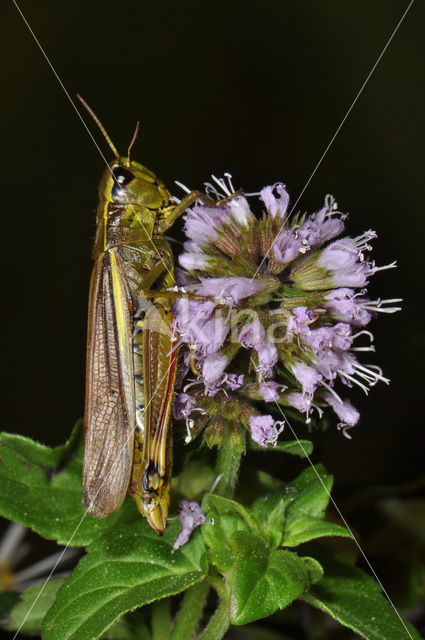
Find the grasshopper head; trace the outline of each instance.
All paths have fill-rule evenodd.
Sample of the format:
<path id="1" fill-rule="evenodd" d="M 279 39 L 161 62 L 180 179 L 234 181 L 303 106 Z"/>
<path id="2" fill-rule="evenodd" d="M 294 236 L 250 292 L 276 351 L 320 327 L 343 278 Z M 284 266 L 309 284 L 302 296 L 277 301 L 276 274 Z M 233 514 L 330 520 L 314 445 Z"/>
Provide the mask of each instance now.
<path id="1" fill-rule="evenodd" d="M 119 157 L 111 163 L 105 171 L 99 187 L 100 196 L 106 198 L 107 201 L 115 204 L 124 206 L 128 205 L 144 207 L 155 210 L 160 208 L 167 204 L 171 196 L 162 182 L 156 177 L 154 173 L 142 165 L 126 157 Z"/>

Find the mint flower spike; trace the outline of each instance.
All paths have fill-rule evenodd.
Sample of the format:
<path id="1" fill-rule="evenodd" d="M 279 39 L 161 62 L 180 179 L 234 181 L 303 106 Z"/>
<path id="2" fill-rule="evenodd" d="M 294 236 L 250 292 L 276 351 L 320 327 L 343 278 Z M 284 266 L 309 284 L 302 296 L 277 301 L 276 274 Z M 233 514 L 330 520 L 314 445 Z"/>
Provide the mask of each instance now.
<path id="1" fill-rule="evenodd" d="M 359 413 L 341 394 L 342 389 L 357 386 L 366 394 L 378 382 L 390 383 L 378 365 L 360 362 L 364 352 L 375 352 L 372 333 L 365 328 L 378 313 L 390 314 L 400 310 L 398 297 L 386 300 L 368 298 L 367 285 L 376 272 L 396 267 L 395 261 L 379 268 L 369 256 L 377 233 L 371 229 L 356 237 L 342 236 L 348 216 L 338 210 L 334 197 L 327 194 L 324 205 L 316 213 L 289 215 L 289 196 L 284 184 L 279 182 L 248 196 L 236 196 L 217 209 L 195 204 L 186 214 L 185 229 L 187 240 L 179 260 L 182 269 L 177 272 L 178 284 L 208 299 L 201 301 L 178 300 L 173 307 L 175 331 L 192 358 L 191 400 L 185 399 L 184 420 L 193 415 L 193 438 L 207 426 L 205 439 L 209 446 L 220 445 L 224 427 L 223 417 L 244 427 L 261 446 L 275 442 L 279 429 L 270 414 L 260 411 L 253 402 L 276 403 L 296 409 L 308 423 L 314 409 L 320 417 L 328 406 L 338 417 L 338 428 L 348 437 L 347 430 L 358 423 Z M 213 177 L 205 187 L 211 198 L 229 198 L 235 190 L 229 173 L 222 178 Z M 254 201 L 260 214 L 254 214 L 250 205 Z"/>

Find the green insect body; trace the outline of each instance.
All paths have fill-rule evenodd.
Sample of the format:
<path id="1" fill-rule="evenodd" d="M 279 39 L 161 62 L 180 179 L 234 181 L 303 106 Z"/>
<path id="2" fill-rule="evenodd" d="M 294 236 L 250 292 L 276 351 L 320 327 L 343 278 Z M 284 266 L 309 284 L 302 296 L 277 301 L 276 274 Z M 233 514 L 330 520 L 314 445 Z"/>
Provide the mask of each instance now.
<path id="1" fill-rule="evenodd" d="M 211 206 L 221 206 L 224 201 L 212 201 L 198 191 L 191 191 L 179 204 L 175 204 L 164 185 L 150 170 L 129 158 L 134 137 L 126 157 L 119 155 L 100 122 L 84 101 L 80 98 L 101 129 L 116 157 L 107 167 L 100 182 L 96 234 L 93 253 L 94 264 L 90 286 L 86 376 L 85 429 L 85 451 L 83 471 L 84 500 L 88 513 L 97 518 L 104 518 L 118 510 L 127 494 L 134 498 L 141 513 L 159 534 L 163 534 L 168 513 L 172 462 L 172 441 L 170 418 L 177 362 L 177 347 L 172 328 L 171 304 L 178 294 L 175 287 L 173 257 L 171 248 L 164 234 L 182 213 L 198 199 Z"/>

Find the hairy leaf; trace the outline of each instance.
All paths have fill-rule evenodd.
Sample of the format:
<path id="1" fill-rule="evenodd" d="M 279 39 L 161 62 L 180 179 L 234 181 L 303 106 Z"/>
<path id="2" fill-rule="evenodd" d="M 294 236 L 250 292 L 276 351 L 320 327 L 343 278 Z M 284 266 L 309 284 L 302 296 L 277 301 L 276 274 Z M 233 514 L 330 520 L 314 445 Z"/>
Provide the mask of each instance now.
<path id="1" fill-rule="evenodd" d="M 324 577 L 311 587 L 310 591 L 302 596 L 305 601 L 326 612 L 335 618 L 342 624 L 350 628 L 369 640 L 399 640 L 403 639 L 420 640 L 420 636 L 410 623 L 402 620 L 382 593 L 377 583 L 361 570 L 331 557 L 327 552 L 321 550 L 319 558 L 324 570 Z"/>
<path id="2" fill-rule="evenodd" d="M 85 545 L 112 528 L 139 519 L 136 507 L 132 499 L 125 500 L 122 508 L 116 513 L 103 520 L 97 520 L 85 514 L 85 510 L 82 504 L 82 490 L 81 481 L 83 448 L 81 423 L 77 423 L 72 435 L 65 445 L 52 449 L 20 435 L 4 433 L 0 434 L 0 514 L 8 518 L 31 528 L 43 536 L 71 546 Z"/>
<path id="3" fill-rule="evenodd" d="M 58 591 L 64 582 L 65 578 L 52 578 L 46 584 L 43 582 L 29 588 L 19 596 L 19 600 L 9 613 L 7 622 L 3 622 L 4 628 L 13 631 L 20 629 L 20 632 L 39 635 L 41 632 L 42 624 L 44 617 L 55 601 Z"/>
<path id="4" fill-rule="evenodd" d="M 309 572 L 303 560 L 294 553 L 282 550 L 270 550 L 261 538 L 246 532 L 237 532 L 232 541 L 235 559 L 230 583 L 231 587 L 230 619 L 233 624 L 242 625 L 262 618 L 288 605 L 295 599 L 308 587 L 310 579 Z"/>
<path id="5" fill-rule="evenodd" d="M 161 598 L 179 593 L 204 578 L 207 572 L 206 550 L 199 531 L 195 532 L 190 541 L 173 554 L 172 547 L 180 528 L 179 522 L 171 522 L 162 538 L 158 537 L 143 519 L 135 523 L 122 526 L 119 531 L 111 531 L 92 543 L 88 549 L 88 555 L 84 557 L 60 590 L 55 603 L 44 621 L 43 640 L 91 640 L 100 636 L 111 624 L 128 611 Z"/>

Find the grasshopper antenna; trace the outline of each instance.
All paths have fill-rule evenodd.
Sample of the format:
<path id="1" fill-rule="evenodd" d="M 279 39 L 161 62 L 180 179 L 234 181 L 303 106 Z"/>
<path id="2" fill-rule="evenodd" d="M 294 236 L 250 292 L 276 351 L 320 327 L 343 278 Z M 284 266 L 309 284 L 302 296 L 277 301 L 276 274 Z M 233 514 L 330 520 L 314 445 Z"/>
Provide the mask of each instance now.
<path id="1" fill-rule="evenodd" d="M 78 98 L 96 123 L 109 145 L 116 158 L 119 158 L 119 154 L 101 122 L 94 112 L 82 97 L 78 94 L 76 94 Z"/>
<path id="2" fill-rule="evenodd" d="M 131 163 L 130 158 L 130 153 L 133 146 L 137 137 L 139 131 L 139 127 L 140 123 L 141 122 L 137 121 L 133 137 L 129 145 L 127 153 L 128 161 L 128 165 L 132 164 Z"/>

